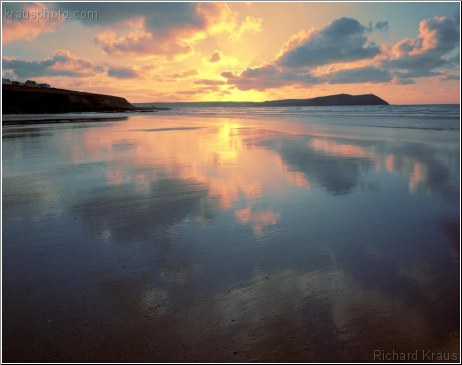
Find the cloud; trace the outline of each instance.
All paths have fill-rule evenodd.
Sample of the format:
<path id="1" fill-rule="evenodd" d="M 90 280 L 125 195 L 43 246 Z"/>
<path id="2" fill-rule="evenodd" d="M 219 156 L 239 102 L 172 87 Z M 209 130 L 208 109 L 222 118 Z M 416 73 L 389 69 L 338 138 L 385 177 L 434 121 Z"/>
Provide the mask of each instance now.
<path id="1" fill-rule="evenodd" d="M 389 23 L 388 21 L 379 21 L 375 23 L 374 29 L 377 31 L 388 31 Z"/>
<path id="2" fill-rule="evenodd" d="M 168 75 L 169 78 L 173 78 L 178 79 L 187 78 L 198 75 L 198 73 L 197 69 L 190 69 L 186 70 Z"/>
<path id="3" fill-rule="evenodd" d="M 379 83 L 388 82 L 393 79 L 392 73 L 385 69 L 381 69 L 373 66 L 362 67 L 345 70 L 334 71 L 321 75 L 313 75 L 310 71 L 303 69 L 296 70 L 292 69 L 287 70 L 277 65 L 266 65 L 260 67 L 250 68 L 237 75 L 231 72 L 224 72 L 220 75 L 226 78 L 229 85 L 234 85 L 241 90 L 250 90 L 252 89 L 261 91 L 272 88 L 277 88 L 289 85 L 308 87 L 314 85 L 323 83 L 336 84 L 363 83 Z"/>
<path id="4" fill-rule="evenodd" d="M 241 72 L 223 72 L 221 76 L 226 77 L 228 85 L 233 85 L 242 90 L 263 90 L 288 86 L 309 86 L 322 83 L 331 84 L 377 83 L 414 84 L 414 78 L 439 76 L 447 78 L 448 70 L 458 71 L 459 57 L 451 55 L 458 45 L 459 39 L 458 24 L 448 17 L 435 17 L 421 21 L 417 38 L 406 38 L 391 46 L 384 45 L 378 46 L 369 42 L 366 34 L 368 30 L 356 20 L 348 18 L 342 18 L 334 21 L 319 31 L 313 29 L 302 32 L 291 37 L 274 60 L 260 66 L 250 67 Z M 388 21 L 379 21 L 373 27 L 371 22 L 369 29 L 383 30 L 388 27 Z M 450 79 L 454 79 L 456 73 L 452 71 Z"/>
<path id="5" fill-rule="evenodd" d="M 360 24 L 357 20 L 345 17 L 336 20 L 319 31 L 303 32 L 297 37 L 292 38 L 283 48 L 282 54 L 277 61 L 281 66 L 291 68 L 298 68 L 306 66 L 317 66 L 340 62 L 348 62 L 372 58 L 379 54 L 380 50 L 375 44 L 368 42 L 366 27 Z"/>
<path id="6" fill-rule="evenodd" d="M 210 86 L 219 85 L 225 85 L 226 83 L 226 81 L 220 80 L 204 79 L 201 79 L 194 81 L 194 84 L 199 85 L 206 85 Z"/>
<path id="7" fill-rule="evenodd" d="M 105 28 L 95 37 L 95 41 L 108 54 L 120 57 L 135 57 L 158 56 L 170 58 L 191 54 L 193 44 L 211 34 L 224 31 L 230 32 L 229 25 L 232 24 L 232 28 L 238 27 L 240 32 L 255 30 L 255 22 L 246 19 L 240 25 L 236 20 L 238 15 L 225 3 L 119 3 L 111 4 L 110 10 L 105 3 L 62 3 L 65 8 L 71 10 L 98 11 L 98 20 L 81 20 L 87 25 Z"/>
<path id="8" fill-rule="evenodd" d="M 229 95 L 231 91 L 224 89 L 223 89 L 221 84 L 200 84 L 194 83 L 199 86 L 191 89 L 176 91 L 177 96 L 178 95 L 190 95 L 209 94 L 207 95 L 214 94 L 223 96 L 225 95 Z"/>
<path id="9" fill-rule="evenodd" d="M 220 75 L 226 78 L 229 85 L 234 85 L 241 90 L 249 90 L 253 89 L 258 90 L 263 90 L 271 88 L 277 88 L 289 85 L 301 85 L 308 86 L 319 83 L 319 79 L 308 71 L 303 70 L 299 71 L 286 70 L 277 65 L 271 64 L 262 66 L 248 69 L 237 75 L 231 72 L 224 72 Z"/>
<path id="10" fill-rule="evenodd" d="M 363 67 L 339 71 L 330 73 L 325 76 L 326 81 L 332 84 L 339 84 L 362 83 L 379 83 L 388 82 L 392 80 L 392 75 L 390 71 L 383 69 L 376 68 L 376 67 L 369 66 L 367 67 Z"/>
<path id="11" fill-rule="evenodd" d="M 329 71 L 336 68 L 331 67 L 327 74 L 318 74 L 314 72 L 317 67 L 332 64 L 366 60 L 371 60 L 380 53 L 378 46 L 368 42 L 367 29 L 355 19 L 347 18 L 339 18 L 318 31 L 313 29 L 301 32 L 292 37 L 283 47 L 278 57 L 273 61 L 261 66 L 248 68 L 239 74 L 225 72 L 220 75 L 228 79 L 228 84 L 237 86 L 240 90 L 262 90 L 290 85 L 301 86 L 309 86 L 321 83 L 330 83 L 334 84 L 355 82 L 389 82 L 392 78 L 388 71 L 380 69 L 374 66 L 364 66 L 349 70 Z"/>
<path id="12" fill-rule="evenodd" d="M 321 186 L 328 192 L 335 195 L 347 194 L 351 193 L 360 181 L 361 171 L 369 169 L 373 166 L 373 160 L 367 150 L 360 145 L 338 142 L 333 140 L 309 137 L 304 137 L 297 139 L 288 139 L 284 140 L 270 139 L 261 140 L 256 143 L 258 146 L 274 151 L 280 155 L 289 170 L 301 173 L 305 176 L 307 181 L 315 182 Z M 336 155 L 336 159 L 331 158 Z M 339 159 L 343 162 L 338 163 Z"/>
<path id="13" fill-rule="evenodd" d="M 79 19 L 78 21 L 88 26 L 103 27 L 123 23 L 130 19 L 139 18 L 144 18 L 148 29 L 160 31 L 168 31 L 175 28 L 186 27 L 201 27 L 206 21 L 203 13 L 200 12 L 204 9 L 193 3 L 170 3 L 166 2 L 160 3 L 141 3 L 137 2 L 125 3 L 117 3 L 93 2 L 89 3 L 69 2 L 55 3 L 56 8 L 71 12 L 76 11 L 97 12 L 97 19 Z"/>
<path id="14" fill-rule="evenodd" d="M 214 51 L 212 55 L 209 59 L 209 62 L 214 63 L 219 61 L 222 57 L 220 52 L 218 51 Z"/>
<path id="15" fill-rule="evenodd" d="M 259 31 L 263 28 L 261 19 L 249 16 L 239 22 L 239 13 L 231 10 L 227 3 L 134 3 L 115 3 L 110 5 L 103 3 L 62 3 L 55 5 L 70 11 L 90 11 L 97 12 L 97 19 L 85 19 L 79 20 L 89 26 L 104 28 L 95 38 L 95 42 L 108 54 L 120 57 L 137 57 L 158 56 L 168 58 L 174 58 L 187 55 L 192 53 L 194 43 L 211 35 L 222 32 L 227 32 L 234 41 L 246 33 Z"/>
<path id="16" fill-rule="evenodd" d="M 235 211 L 235 215 L 237 219 L 241 224 L 246 225 L 251 225 L 256 236 L 258 237 L 262 235 L 267 227 L 274 225 L 278 222 L 280 218 L 278 214 L 269 209 L 261 211 L 255 212 L 251 204 L 247 206 L 248 207 Z"/>
<path id="17" fill-rule="evenodd" d="M 87 27 L 95 27 L 97 31 L 94 40 L 107 54 L 119 57 L 146 57 L 153 56 L 171 59 L 189 55 L 193 52 L 193 46 L 197 41 L 218 33 L 228 33 L 230 38 L 235 41 L 245 34 L 259 32 L 262 28 L 262 20 L 248 15 L 241 21 L 239 12 L 232 10 L 228 4 L 207 2 L 203 3 L 116 3 L 110 4 L 103 2 L 85 3 L 63 2 L 55 3 L 30 5 L 30 9 L 65 12 L 71 16 L 76 12 L 89 16 L 65 20 L 82 23 Z M 65 19 L 61 17 L 54 21 L 50 19 L 43 19 L 39 22 L 35 19 L 31 19 L 20 21 L 16 19 L 5 19 L 3 30 L 3 37 L 5 42 L 12 42 L 16 40 L 32 40 L 42 33 L 54 31 Z M 24 8 L 24 5 L 12 5 L 7 7 L 15 10 Z"/>
<path id="18" fill-rule="evenodd" d="M 452 60 L 444 57 L 455 49 L 459 43 L 459 31 L 458 24 L 451 19 L 446 17 L 435 17 L 430 19 L 425 19 L 420 22 L 418 35 L 416 39 L 406 38 L 395 44 L 391 49 L 390 58 L 383 63 L 388 67 L 400 71 L 403 77 L 411 78 L 441 75 L 441 72 L 437 70 L 443 67 L 452 66 Z"/>
<path id="19" fill-rule="evenodd" d="M 374 24 L 373 22 L 369 22 L 366 28 L 366 31 L 370 33 L 375 32 L 373 31 L 380 32 L 386 32 L 388 31 L 389 23 L 388 21 L 379 21 Z"/>
<path id="20" fill-rule="evenodd" d="M 192 52 L 192 47 L 180 40 L 169 39 L 169 37 L 164 37 L 160 39 L 154 36 L 153 34 L 142 29 L 139 29 L 126 35 L 120 36 L 116 33 L 112 31 L 106 31 L 99 34 L 94 39 L 96 44 L 101 46 L 104 51 L 110 55 L 121 57 L 156 55 L 162 55 L 169 59 L 179 55 L 185 55 Z"/>
<path id="21" fill-rule="evenodd" d="M 102 30 L 95 38 L 96 43 L 102 47 L 105 52 L 112 55 L 128 57 L 153 55 L 171 57 L 191 52 L 191 44 L 198 39 L 203 39 L 206 35 L 214 30 L 220 31 L 218 25 L 228 23 L 239 25 L 235 20 L 237 13 L 233 13 L 228 5 L 223 3 L 115 3 L 111 4 L 103 2 L 85 3 L 64 2 L 60 3 L 18 5 L 13 3 L 5 6 L 9 11 L 32 10 L 30 11 L 66 12 L 71 15 L 77 12 L 93 15 L 88 17 L 65 21 L 76 21 Z M 64 21 L 63 16 L 56 20 L 48 19 L 26 19 L 22 20 L 14 19 L 8 19 L 4 17 L 3 38 L 5 42 L 11 42 L 17 40 L 33 40 L 41 33 L 54 31 Z M 250 30 L 251 26 L 245 21 L 241 24 Z"/>
<path id="22" fill-rule="evenodd" d="M 139 73 L 132 67 L 119 65 L 112 65 L 107 67 L 107 75 L 111 77 L 123 79 L 136 78 L 140 77 Z"/>
<path id="23" fill-rule="evenodd" d="M 39 22 L 36 17 L 39 14 L 43 14 L 48 11 L 48 7 L 41 3 L 7 3 L 3 7 L 2 41 L 4 44 L 16 41 L 31 41 L 35 39 L 41 34 L 55 31 L 64 21 L 63 17 L 50 18 L 46 20 L 42 19 Z"/>
<path id="24" fill-rule="evenodd" d="M 189 216 L 199 216 L 204 213 L 204 204 L 212 209 L 213 202 L 208 199 L 208 190 L 206 185 L 192 180 L 182 180 L 175 178 L 165 178 L 149 183 L 147 191 L 140 191 L 130 184 L 112 185 L 99 194 L 91 195 L 90 199 L 82 202 L 76 209 L 82 216 L 84 222 L 90 230 L 99 234 L 108 229 L 114 238 L 123 242 L 139 242 L 150 238 L 154 233 L 162 235 L 170 227 Z M 119 220 L 124 215 L 123 211 L 117 208 L 120 204 L 124 204 L 128 209 L 132 209 L 131 220 Z M 169 212 L 165 215 L 164 203 L 167 198 L 169 202 Z M 129 230 L 129 225 L 135 229 Z M 127 199 L 128 195 L 134 199 Z M 103 215 L 106 206 L 107 210 Z"/>
<path id="25" fill-rule="evenodd" d="M 94 62 L 86 59 L 77 57 L 68 51 L 62 50 L 56 50 L 51 58 L 35 61 L 28 61 L 15 58 L 4 58 L 2 61 L 3 69 L 9 72 L 19 79 L 24 79 L 29 77 L 50 76 L 84 77 L 94 76 L 97 73 L 102 73 L 104 68 L 95 64 Z"/>
<path id="26" fill-rule="evenodd" d="M 441 80 L 446 81 L 455 81 L 460 80 L 460 74 L 454 73 L 446 73 L 441 79 Z"/>
<path id="27" fill-rule="evenodd" d="M 404 77 L 401 75 L 395 75 L 392 80 L 392 83 L 398 85 L 408 85 L 415 84 L 415 81 L 412 79 Z"/>

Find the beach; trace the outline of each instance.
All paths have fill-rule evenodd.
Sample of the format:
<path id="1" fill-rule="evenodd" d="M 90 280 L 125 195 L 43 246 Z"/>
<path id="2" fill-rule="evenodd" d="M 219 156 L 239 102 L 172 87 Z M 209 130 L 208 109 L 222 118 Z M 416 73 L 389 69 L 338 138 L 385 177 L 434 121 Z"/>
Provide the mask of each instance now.
<path id="1" fill-rule="evenodd" d="M 370 362 L 383 360 L 382 355 L 417 353 L 417 361 L 453 360 L 459 357 L 460 179 L 460 107 L 454 106 L 371 106 L 367 107 L 174 109 L 150 114 L 128 114 L 106 121 L 103 115 L 75 116 L 61 123 L 34 120 L 33 124 L 14 123 L 2 126 L 3 156 L 2 194 L 3 216 L 3 362 Z"/>

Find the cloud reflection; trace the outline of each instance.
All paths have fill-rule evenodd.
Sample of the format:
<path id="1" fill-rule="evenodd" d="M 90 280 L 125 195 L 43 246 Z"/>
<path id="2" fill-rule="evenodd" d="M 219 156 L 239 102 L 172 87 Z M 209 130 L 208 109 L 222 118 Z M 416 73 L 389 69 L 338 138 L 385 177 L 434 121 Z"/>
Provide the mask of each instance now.
<path id="1" fill-rule="evenodd" d="M 263 233 L 266 227 L 273 225 L 277 223 L 279 219 L 279 215 L 275 213 L 270 209 L 268 209 L 261 211 L 255 212 L 250 204 L 248 207 L 235 211 L 235 215 L 239 222 L 243 224 L 251 224 L 254 231 L 257 236 L 261 236 Z"/>
<path id="2" fill-rule="evenodd" d="M 267 361 L 371 361 L 370 348 L 401 349 L 451 346 L 458 322 L 458 223 L 454 197 L 458 195 L 458 150 L 405 140 L 359 139 L 353 133 L 338 137 L 297 130 L 290 124 L 224 119 L 218 120 L 132 117 L 126 122 L 115 123 L 104 128 L 87 128 L 79 132 L 55 131 L 66 141 L 54 144 L 51 136 L 6 140 L 7 177 L 3 177 L 3 205 L 8 217 L 23 218 L 15 227 L 5 224 L 9 244 L 5 249 L 10 267 L 19 266 L 21 274 L 7 280 L 8 288 L 20 287 L 7 301 L 7 311 L 16 315 L 7 323 L 6 334 L 13 333 L 18 321 L 54 350 L 72 346 L 70 358 L 90 344 L 99 350 L 87 357 L 122 360 L 152 361 L 154 355 L 173 362 L 214 360 Z M 17 161 L 29 161 L 43 145 L 56 160 L 42 162 L 41 173 L 14 170 Z M 23 240 L 22 231 L 43 239 L 33 243 L 35 252 L 47 254 L 45 264 L 25 249 L 17 257 L 12 247 Z M 43 326 L 43 317 L 57 322 L 54 333 Z M 82 331 L 77 344 L 69 340 L 75 327 Z M 59 208 L 52 217 L 43 218 L 52 203 Z M 93 322 L 89 329 L 83 328 L 89 317 Z M 52 338 L 61 329 L 66 335 Z M 263 236 L 267 245 L 256 244 Z M 14 339 L 25 337 L 17 331 Z M 126 352 L 113 349 L 130 348 Z"/>
<path id="3" fill-rule="evenodd" d="M 165 238 L 166 229 L 178 223 L 190 216 L 208 217 L 214 201 L 208 199 L 208 190 L 206 186 L 191 180 L 178 180 L 166 178 L 151 182 L 147 191 L 139 191 L 133 186 L 128 184 L 111 186 L 111 187 L 94 191 L 92 197 L 78 204 L 74 209 L 83 216 L 88 227 L 97 235 L 103 237 L 111 237 L 125 243 L 135 242 L 156 241 L 155 237 Z"/>

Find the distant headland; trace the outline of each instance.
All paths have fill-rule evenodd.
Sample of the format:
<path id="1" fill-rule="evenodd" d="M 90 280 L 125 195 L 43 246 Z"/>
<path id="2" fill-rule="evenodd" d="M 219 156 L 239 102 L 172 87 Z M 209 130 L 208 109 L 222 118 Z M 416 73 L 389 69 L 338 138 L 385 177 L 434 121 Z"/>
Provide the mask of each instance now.
<path id="1" fill-rule="evenodd" d="M 345 106 L 376 105 L 389 105 L 389 103 L 374 94 L 353 95 L 347 94 L 338 94 L 312 98 L 308 99 L 291 99 L 268 101 L 261 103 L 265 106 Z"/>
<path id="2" fill-rule="evenodd" d="M 171 108 L 178 107 L 291 107 L 314 106 L 346 106 L 389 105 L 389 103 L 381 98 L 373 94 L 354 95 L 346 94 L 338 94 L 333 95 L 304 99 L 293 99 L 275 100 L 260 102 L 247 102 L 243 101 L 231 102 L 223 102 L 219 101 L 211 102 L 179 102 L 137 103 L 140 106 L 155 105 L 159 107 L 167 107 Z"/>

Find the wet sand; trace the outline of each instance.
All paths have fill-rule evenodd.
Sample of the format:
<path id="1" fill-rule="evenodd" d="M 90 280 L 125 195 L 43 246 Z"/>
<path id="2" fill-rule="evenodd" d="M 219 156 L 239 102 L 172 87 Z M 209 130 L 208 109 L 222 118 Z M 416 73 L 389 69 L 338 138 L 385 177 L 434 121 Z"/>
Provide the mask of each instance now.
<path id="1" fill-rule="evenodd" d="M 148 115 L 128 116 L 127 120 L 3 126 L 3 362 L 269 362 L 380 361 L 376 354 L 417 352 L 417 361 L 437 361 L 428 354 L 459 355 L 459 131 L 417 130 L 320 125 L 275 120 Z"/>

